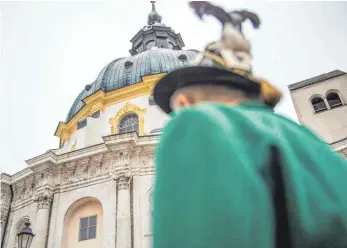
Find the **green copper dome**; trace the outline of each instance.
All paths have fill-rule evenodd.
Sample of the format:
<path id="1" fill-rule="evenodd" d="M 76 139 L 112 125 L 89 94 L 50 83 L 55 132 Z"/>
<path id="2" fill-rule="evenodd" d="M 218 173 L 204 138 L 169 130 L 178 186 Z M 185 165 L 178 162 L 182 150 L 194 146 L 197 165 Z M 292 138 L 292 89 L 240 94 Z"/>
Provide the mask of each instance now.
<path id="1" fill-rule="evenodd" d="M 86 86 L 84 90 L 80 93 L 74 102 L 66 118 L 66 123 L 70 120 L 81 110 L 84 105 L 83 99 L 101 89 L 105 92 L 109 92 L 118 89 L 137 83 L 141 82 L 143 76 L 169 72 L 179 68 L 188 66 L 189 62 L 193 59 L 198 52 L 195 50 L 174 50 L 161 48 L 145 51 L 133 56 L 125 58 L 120 58 L 116 59 L 104 67 L 95 81 L 91 84 Z"/>
<path id="2" fill-rule="evenodd" d="M 66 118 L 66 122 L 70 121 L 85 105 L 83 99 L 91 95 L 97 91 L 102 90 L 108 92 L 141 82 L 143 76 L 145 76 L 162 73 L 167 73 L 179 68 L 188 66 L 190 61 L 194 58 L 198 51 L 196 50 L 181 50 L 185 46 L 180 34 L 161 23 L 162 18 L 156 10 L 152 0 L 152 10 L 148 16 L 148 25 L 139 30 L 130 41 L 133 45 L 129 51 L 132 56 L 124 58 L 119 58 L 106 65 L 97 78 L 92 84 L 86 86 L 84 90 L 80 93 L 74 102 Z"/>

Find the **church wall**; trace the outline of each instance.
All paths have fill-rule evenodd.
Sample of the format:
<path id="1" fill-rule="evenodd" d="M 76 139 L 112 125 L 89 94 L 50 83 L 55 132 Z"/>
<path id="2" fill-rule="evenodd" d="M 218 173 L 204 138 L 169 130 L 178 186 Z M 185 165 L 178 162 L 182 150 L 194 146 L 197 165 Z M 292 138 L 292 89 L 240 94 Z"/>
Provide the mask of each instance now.
<path id="1" fill-rule="evenodd" d="M 19 207 L 14 206 L 13 212 L 11 212 L 10 221 L 8 224 L 11 225 L 10 228 L 10 232 L 7 232 L 7 237 L 5 247 L 7 248 L 17 247 L 16 244 L 16 236 L 18 231 L 17 228 L 20 222 L 24 219 L 29 219 L 29 220 L 31 224 L 31 227 L 34 231 L 38 225 L 42 224 L 40 223 L 36 223 L 35 218 L 36 220 L 37 208 L 37 204 L 34 202 L 30 204 L 25 206 Z"/>
<path id="2" fill-rule="evenodd" d="M 149 105 L 149 95 L 146 95 L 144 96 L 137 97 L 128 101 L 117 104 L 110 106 L 105 109 L 105 115 L 108 117 L 106 121 L 104 122 L 109 130 L 108 132 L 110 133 L 110 125 L 108 122 L 109 118 L 113 117 L 117 114 L 117 112 L 127 103 L 125 102 L 129 102 L 143 109 L 143 108 L 147 109 L 144 115 L 144 129 L 145 133 L 149 134 L 153 129 L 162 128 L 168 118 L 159 108 L 158 106 L 154 105 Z"/>
<path id="3" fill-rule="evenodd" d="M 110 129 L 107 130 L 104 126 L 104 123 L 107 123 L 108 121 L 105 114 L 100 112 L 100 116 L 98 118 L 88 117 L 87 120 L 87 125 L 84 129 L 86 133 L 86 134 L 83 146 L 84 147 L 92 146 L 93 145 L 103 143 L 103 141 L 102 137 L 110 134 Z"/>
<path id="4" fill-rule="evenodd" d="M 163 128 L 165 124 L 169 117 L 165 114 L 155 105 L 149 105 L 149 95 L 145 95 L 120 103 L 112 105 L 107 107 L 101 112 L 99 117 L 97 118 L 88 117 L 87 126 L 77 130 L 73 133 L 69 141 L 66 141 L 63 147 L 58 153 L 60 154 L 64 153 L 69 152 L 73 149 L 73 145 L 76 143 L 75 149 L 77 150 L 85 147 L 94 145 L 99 144 L 103 142 L 102 137 L 104 136 L 111 135 L 111 125 L 109 122 L 112 117 L 116 116 L 118 112 L 124 107 L 127 102 L 129 102 L 147 111 L 144 114 L 144 133 L 149 134 L 153 129 Z"/>
<path id="5" fill-rule="evenodd" d="M 145 176 L 141 176 L 140 181 L 141 188 L 139 189 L 140 193 L 140 200 L 141 208 L 140 212 L 141 220 L 141 228 L 142 229 L 141 236 L 141 248 L 151 248 L 152 236 L 153 234 L 151 229 L 152 207 L 152 195 L 154 188 L 154 175 L 149 175 Z"/>
<path id="6" fill-rule="evenodd" d="M 64 234 L 66 245 L 61 246 L 64 248 L 101 248 L 102 243 L 103 225 L 103 214 L 102 207 L 100 203 L 96 201 L 88 201 L 76 209 L 75 209 L 71 216 L 65 218 Z M 96 238 L 80 241 L 79 242 L 80 218 L 90 217 L 91 216 L 96 216 L 97 220 L 96 231 Z"/>
<path id="7" fill-rule="evenodd" d="M 102 234 L 98 233 L 97 236 L 101 235 L 102 248 L 115 248 L 115 234 L 116 212 L 116 183 L 112 180 L 106 182 L 72 190 L 59 194 L 55 196 L 56 200 L 53 205 L 53 211 L 52 213 L 50 238 L 48 247 L 53 248 L 61 248 L 62 246 L 64 219 L 69 207 L 78 200 L 85 197 L 93 197 L 101 202 L 103 210 L 103 221 Z"/>
<path id="8" fill-rule="evenodd" d="M 326 141 L 329 143 L 337 141 L 347 137 L 347 118 L 341 118 L 341 116 L 347 116 L 347 105 L 318 113 L 314 113 L 312 105 L 310 101 L 312 96 L 316 95 L 325 98 L 326 94 L 329 90 L 338 90 L 343 103 L 346 103 L 347 99 L 347 74 L 342 76 L 337 77 L 303 88 L 298 89 L 291 92 L 294 105 L 297 112 L 300 123 L 306 125 L 322 137 Z"/>

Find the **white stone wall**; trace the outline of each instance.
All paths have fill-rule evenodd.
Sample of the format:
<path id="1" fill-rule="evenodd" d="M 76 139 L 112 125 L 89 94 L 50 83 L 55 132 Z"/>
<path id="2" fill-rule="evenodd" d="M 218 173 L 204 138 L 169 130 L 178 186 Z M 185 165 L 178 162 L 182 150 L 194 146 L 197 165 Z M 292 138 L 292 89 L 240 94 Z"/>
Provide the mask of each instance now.
<path id="1" fill-rule="evenodd" d="M 151 228 L 151 214 L 152 210 L 151 201 L 151 196 L 153 192 L 154 186 L 154 175 L 147 175 L 149 176 L 144 176 L 140 178 L 140 182 L 141 188 L 139 189 L 140 193 L 140 201 L 141 207 L 140 211 L 141 225 L 141 246 L 138 247 L 145 248 L 151 248 L 152 235 L 153 235 Z"/>
<path id="2" fill-rule="evenodd" d="M 101 202 L 103 209 L 103 229 L 104 233 L 102 234 L 102 248 L 108 248 L 115 247 L 116 207 L 116 184 L 112 179 L 106 182 L 93 185 L 87 187 L 79 188 L 62 193 L 57 193 L 54 197 L 50 230 L 48 246 L 50 248 L 60 248 L 62 243 L 64 220 L 65 215 L 70 206 L 78 200 L 85 197 L 91 197 L 95 198 Z"/>
<path id="3" fill-rule="evenodd" d="M 54 154 L 50 151 L 28 161 L 29 168 L 18 173 L 8 179 L 14 186 L 14 198 L 9 226 L 9 232 L 6 236 L 8 240 L 5 247 L 14 247 L 15 236 L 17 223 L 24 218 L 28 218 L 32 224 L 32 231 L 37 234 L 33 241 L 34 248 L 45 248 L 46 239 L 48 235 L 48 248 L 61 248 L 64 229 L 64 219 L 70 207 L 76 202 L 84 198 L 95 198 L 101 203 L 103 210 L 103 233 L 96 234 L 101 236 L 103 248 L 130 248 L 133 241 L 133 248 L 146 248 L 151 246 L 151 205 L 150 198 L 154 183 L 154 150 L 159 138 L 158 136 L 149 136 L 139 137 L 134 132 L 129 134 L 115 135 L 103 139 L 103 144 L 86 148 L 63 154 Z M 51 209 L 50 222 L 48 213 Z"/>
<path id="4" fill-rule="evenodd" d="M 324 98 L 329 90 L 337 90 L 341 97 L 342 103 L 347 103 L 347 74 L 340 76 L 292 91 L 291 94 L 294 106 L 296 110 L 300 123 L 306 125 L 322 137 L 326 142 L 331 143 L 347 137 L 347 105 L 318 113 L 315 114 L 310 99 L 314 94 Z"/>
<path id="5" fill-rule="evenodd" d="M 63 153 L 71 151 L 72 146 L 76 143 L 76 149 L 80 149 L 86 147 L 102 143 L 102 137 L 104 136 L 111 135 L 111 125 L 109 122 L 110 118 L 114 117 L 117 113 L 128 102 L 132 103 L 141 108 L 145 108 L 146 112 L 144 115 L 144 130 L 148 135 L 153 129 L 163 128 L 165 124 L 169 117 L 160 110 L 158 106 L 149 104 L 149 95 L 145 95 L 132 99 L 128 101 L 109 106 L 105 108 L 103 112 L 101 112 L 99 117 L 97 118 L 88 117 L 87 122 L 87 126 L 77 130 L 73 133 L 69 141 L 65 142 L 64 145 L 57 153 Z"/>
<path id="6" fill-rule="evenodd" d="M 17 233 L 17 228 L 19 224 L 22 220 L 27 218 L 29 219 L 31 224 L 32 224 L 31 227 L 34 231 L 36 229 L 38 225 L 41 225 L 41 223 L 36 223 L 35 218 L 36 220 L 37 208 L 37 204 L 33 202 L 30 204 L 22 207 L 18 209 L 14 208 L 14 211 L 11 211 L 10 222 L 8 228 L 9 228 L 9 232 L 7 232 L 7 234 L 5 246 L 7 248 L 11 248 L 15 246 L 16 237 Z"/>

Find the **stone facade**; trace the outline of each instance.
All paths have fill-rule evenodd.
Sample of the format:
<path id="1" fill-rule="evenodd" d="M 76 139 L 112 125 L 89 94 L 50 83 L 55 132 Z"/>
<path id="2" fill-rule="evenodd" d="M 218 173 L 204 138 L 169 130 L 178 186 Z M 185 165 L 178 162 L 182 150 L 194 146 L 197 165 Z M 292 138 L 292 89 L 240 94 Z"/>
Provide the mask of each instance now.
<path id="1" fill-rule="evenodd" d="M 326 141 L 327 143 L 332 144 L 336 142 L 340 142 L 347 138 L 347 74 L 337 70 L 332 72 L 320 75 L 319 76 L 302 81 L 289 86 L 290 94 L 300 123 L 310 128 Z M 336 93 L 341 101 L 341 105 L 337 107 L 330 107 L 327 98 L 330 93 Z M 315 98 L 319 98 L 323 100 L 323 104 L 327 107 L 325 111 L 315 111 L 311 100 Z"/>
<path id="2" fill-rule="evenodd" d="M 101 203 L 103 210 L 102 233 L 96 234 L 101 236 L 103 248 L 114 247 L 126 248 L 139 247 L 147 248 L 151 243 L 150 219 L 151 211 L 150 196 L 153 189 L 154 179 L 154 164 L 153 155 L 159 136 L 155 135 L 139 137 L 136 133 L 126 133 L 128 134 L 115 135 L 104 137 L 102 144 L 59 155 L 50 151 L 28 161 L 28 168 L 12 176 L 2 174 L 1 183 L 1 229 L 3 233 L 6 222 L 7 226 L 4 247 L 16 247 L 16 235 L 19 226 L 23 219 L 29 220 L 33 231 L 36 235 L 33 241 L 32 247 L 39 248 L 58 248 L 63 247 L 63 241 L 64 219 L 69 209 L 76 202 L 84 198 L 91 197 Z M 11 208 L 8 223 L 6 221 L 10 204 Z M 13 191 L 12 204 L 11 195 L 10 185 L 12 185 Z"/>

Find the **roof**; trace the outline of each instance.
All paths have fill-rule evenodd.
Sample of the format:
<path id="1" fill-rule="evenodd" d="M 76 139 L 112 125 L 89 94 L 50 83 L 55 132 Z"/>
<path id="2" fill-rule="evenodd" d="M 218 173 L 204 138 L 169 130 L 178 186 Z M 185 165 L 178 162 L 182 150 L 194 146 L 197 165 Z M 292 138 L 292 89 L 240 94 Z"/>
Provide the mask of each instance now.
<path id="1" fill-rule="evenodd" d="M 335 70 L 328 73 L 327 73 L 314 77 L 289 85 L 288 87 L 290 91 L 297 90 L 297 89 L 312 85 L 320 82 L 334 78 L 346 74 L 345 72 L 339 70 Z"/>
<path id="2" fill-rule="evenodd" d="M 100 89 L 106 92 L 108 92 L 128 86 L 142 81 L 142 77 L 144 76 L 162 73 L 167 73 L 179 68 L 188 66 L 190 61 L 194 59 L 197 53 L 197 50 L 174 50 L 162 48 L 149 50 L 127 58 L 118 58 L 106 65 L 97 78 L 91 85 L 87 85 L 83 91 L 78 95 L 68 113 L 66 120 L 66 122 L 70 121 L 83 107 L 85 104 L 82 100 Z"/>

